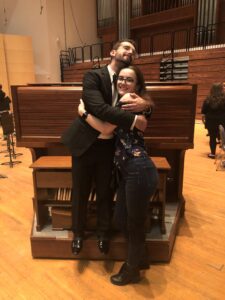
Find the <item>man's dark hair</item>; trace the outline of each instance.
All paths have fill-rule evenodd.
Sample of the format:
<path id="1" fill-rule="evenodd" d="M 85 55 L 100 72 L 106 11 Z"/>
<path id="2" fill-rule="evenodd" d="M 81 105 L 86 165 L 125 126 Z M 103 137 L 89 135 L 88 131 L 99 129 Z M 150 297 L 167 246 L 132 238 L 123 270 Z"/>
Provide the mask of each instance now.
<path id="1" fill-rule="evenodd" d="M 116 50 L 120 47 L 121 43 L 126 42 L 128 42 L 132 44 L 135 48 L 136 50 L 136 42 L 134 40 L 130 39 L 122 39 L 120 40 L 119 40 L 113 44 L 112 50 Z"/>

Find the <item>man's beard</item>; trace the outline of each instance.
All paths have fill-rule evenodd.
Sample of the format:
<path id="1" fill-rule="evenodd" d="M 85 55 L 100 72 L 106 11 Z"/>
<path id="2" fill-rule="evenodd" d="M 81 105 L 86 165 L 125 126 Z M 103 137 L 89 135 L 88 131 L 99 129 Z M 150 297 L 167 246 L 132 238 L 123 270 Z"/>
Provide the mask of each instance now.
<path id="1" fill-rule="evenodd" d="M 130 65 L 132 61 L 132 57 L 130 56 L 128 60 L 124 59 L 122 59 L 124 58 L 120 56 L 116 56 L 115 59 L 118 64 L 119 68 L 120 69 L 130 66 Z"/>

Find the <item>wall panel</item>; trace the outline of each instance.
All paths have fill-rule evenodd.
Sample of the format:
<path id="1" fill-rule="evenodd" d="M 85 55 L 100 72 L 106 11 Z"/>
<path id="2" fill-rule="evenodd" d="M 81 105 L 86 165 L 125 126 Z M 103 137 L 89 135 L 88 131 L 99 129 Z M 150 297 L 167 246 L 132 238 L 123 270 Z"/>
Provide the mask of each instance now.
<path id="1" fill-rule="evenodd" d="M 0 36 L 0 84 L 2 84 L 3 90 L 8 96 L 9 92 L 9 88 L 8 81 L 7 71 L 5 55 L 4 42 L 4 37 L 1 33 Z"/>
<path id="2" fill-rule="evenodd" d="M 3 85 L 3 89 L 7 95 L 10 95 L 10 85 L 17 85 L 30 83 L 34 83 L 35 81 L 34 63 L 33 54 L 32 42 L 31 37 L 27 36 L 13 35 L 0 35 L 0 81 Z"/>

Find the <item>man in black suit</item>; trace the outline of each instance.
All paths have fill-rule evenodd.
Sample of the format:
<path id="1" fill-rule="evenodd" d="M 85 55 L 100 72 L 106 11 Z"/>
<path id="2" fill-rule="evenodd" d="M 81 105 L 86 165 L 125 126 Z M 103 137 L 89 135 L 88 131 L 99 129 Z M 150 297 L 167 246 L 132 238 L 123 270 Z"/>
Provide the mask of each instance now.
<path id="1" fill-rule="evenodd" d="M 86 216 L 87 208 L 87 204 L 93 181 L 94 181 L 96 193 L 98 247 L 101 252 L 106 254 L 109 249 L 109 235 L 114 191 L 110 185 L 112 172 L 114 151 L 114 140 L 113 136 L 104 136 L 85 123 L 86 114 L 76 119 L 75 124 L 75 135 L 70 147 L 72 154 L 73 197 L 72 202 L 72 230 L 74 233 L 74 239 L 72 242 L 72 253 L 77 254 L 81 251 L 83 244 Z M 89 71 L 85 74 L 83 82 L 83 93 L 82 98 L 85 104 L 86 111 L 100 119 L 117 125 L 125 129 L 136 127 L 143 131 L 147 124 L 145 117 L 140 115 L 135 115 L 125 110 L 136 111 L 142 111 L 148 107 L 147 101 L 141 98 L 135 96 L 130 98 L 129 103 L 124 104 L 123 109 L 115 107 L 117 96 L 117 92 L 113 82 L 114 75 L 118 74 L 119 70 L 131 63 L 135 55 L 135 46 L 133 41 L 129 40 L 124 40 L 116 43 L 110 53 L 111 57 L 111 61 L 109 65 L 102 68 Z"/>

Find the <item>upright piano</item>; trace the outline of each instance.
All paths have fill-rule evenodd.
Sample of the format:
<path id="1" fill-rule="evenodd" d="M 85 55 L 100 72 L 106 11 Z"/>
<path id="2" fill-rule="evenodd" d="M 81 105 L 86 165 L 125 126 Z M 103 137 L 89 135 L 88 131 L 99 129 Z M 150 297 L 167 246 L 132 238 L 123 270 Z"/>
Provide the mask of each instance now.
<path id="1" fill-rule="evenodd" d="M 12 95 L 16 132 L 17 146 L 30 148 L 32 155 L 32 159 L 34 190 L 33 202 L 34 206 L 34 217 L 31 235 L 31 245 L 33 257 L 64 258 L 75 258 L 71 252 L 71 247 L 72 234 L 69 227 L 71 215 L 70 211 L 71 201 L 71 190 L 72 186 L 69 151 L 61 142 L 61 134 L 66 130 L 77 115 L 77 107 L 82 94 L 82 83 L 56 83 L 54 84 L 35 84 L 12 86 Z M 147 89 L 155 104 L 154 110 L 145 133 L 145 141 L 148 152 L 151 157 L 166 157 L 171 167 L 166 179 L 166 233 L 162 234 L 157 225 L 154 226 L 154 220 L 150 231 L 145 233 L 150 256 L 152 261 L 169 261 L 171 256 L 179 223 L 179 219 L 183 216 L 185 208 L 185 200 L 182 193 L 184 168 L 185 150 L 193 148 L 197 86 L 186 83 L 174 82 L 167 83 L 155 82 L 147 82 Z M 126 242 L 119 233 L 112 238 L 110 251 L 106 258 L 97 249 L 95 236 L 90 229 L 84 244 L 84 249 L 78 258 L 99 259 L 114 259 L 123 260 L 126 254 Z M 94 228 L 93 214 L 89 214 L 88 226 Z M 57 226 L 59 220 L 64 220 L 65 225 Z M 68 157 L 65 164 L 64 157 Z M 48 161 L 48 157 L 53 159 Z"/>

